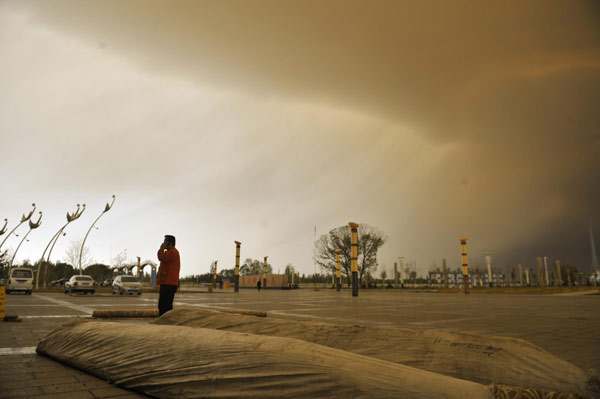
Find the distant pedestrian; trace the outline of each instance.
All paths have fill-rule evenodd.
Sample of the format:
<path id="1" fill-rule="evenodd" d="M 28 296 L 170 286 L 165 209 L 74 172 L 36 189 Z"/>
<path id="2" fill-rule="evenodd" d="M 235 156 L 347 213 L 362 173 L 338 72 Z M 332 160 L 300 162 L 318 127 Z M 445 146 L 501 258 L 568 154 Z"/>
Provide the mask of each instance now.
<path id="1" fill-rule="evenodd" d="M 219 283 L 221 291 L 223 288 L 223 280 L 220 280 Z"/>
<path id="2" fill-rule="evenodd" d="M 174 297 L 179 285 L 180 261 L 180 256 L 178 251 L 175 247 L 175 237 L 170 235 L 165 235 L 164 241 L 160 247 L 157 254 L 160 264 L 157 276 L 156 282 L 160 287 L 158 304 L 159 316 L 169 311 L 173 308 L 173 303 Z"/>
<path id="3" fill-rule="evenodd" d="M 261 283 L 260 278 L 257 282 L 257 288 L 260 293 L 261 287 Z"/>

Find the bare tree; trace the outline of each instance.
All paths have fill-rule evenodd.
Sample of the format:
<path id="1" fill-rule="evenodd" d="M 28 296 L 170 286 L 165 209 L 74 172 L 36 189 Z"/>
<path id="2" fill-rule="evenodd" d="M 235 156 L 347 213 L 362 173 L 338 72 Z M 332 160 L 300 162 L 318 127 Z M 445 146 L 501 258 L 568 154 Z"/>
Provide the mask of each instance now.
<path id="1" fill-rule="evenodd" d="M 124 250 L 118 253 L 111 260 L 112 267 L 113 266 L 117 266 L 119 267 L 133 263 L 130 261 L 128 261 L 128 258 L 127 249 L 124 249 Z"/>
<path id="2" fill-rule="evenodd" d="M 71 240 L 70 244 L 65 253 L 64 262 L 70 265 L 75 269 L 79 269 L 79 257 L 82 241 L 81 239 L 75 239 Z M 94 263 L 91 253 L 88 247 L 84 247 L 81 260 L 82 264 L 82 268 L 84 268 L 88 265 Z"/>
<path id="3" fill-rule="evenodd" d="M 351 274 L 351 231 L 348 225 L 338 227 L 323 235 L 316 241 L 315 261 L 320 267 L 322 271 L 334 272 L 336 267 L 336 250 L 341 249 L 340 262 L 342 274 L 347 277 L 348 285 L 352 284 L 349 277 Z M 387 238 L 383 232 L 376 228 L 365 224 L 360 224 L 358 231 L 358 260 L 359 284 L 362 285 L 363 276 L 366 276 L 367 272 L 375 272 L 377 269 L 377 253 L 380 247 L 386 242 Z"/>

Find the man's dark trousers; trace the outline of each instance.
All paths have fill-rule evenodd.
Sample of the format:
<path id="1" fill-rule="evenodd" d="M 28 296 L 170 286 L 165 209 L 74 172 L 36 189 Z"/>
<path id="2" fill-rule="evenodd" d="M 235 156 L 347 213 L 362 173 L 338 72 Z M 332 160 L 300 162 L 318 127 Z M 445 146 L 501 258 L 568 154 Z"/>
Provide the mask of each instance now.
<path id="1" fill-rule="evenodd" d="M 160 289 L 159 298 L 158 304 L 159 316 L 173 309 L 173 302 L 175 293 L 179 287 L 176 285 L 160 285 Z"/>

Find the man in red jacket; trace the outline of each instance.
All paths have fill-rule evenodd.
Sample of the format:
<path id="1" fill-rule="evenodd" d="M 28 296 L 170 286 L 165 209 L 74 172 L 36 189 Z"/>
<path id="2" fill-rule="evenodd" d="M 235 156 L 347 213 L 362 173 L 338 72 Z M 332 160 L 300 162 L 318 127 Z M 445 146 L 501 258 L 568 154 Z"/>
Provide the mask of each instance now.
<path id="1" fill-rule="evenodd" d="M 179 284 L 180 262 L 179 252 L 175 247 L 175 237 L 170 235 L 165 235 L 164 241 L 159 250 L 157 255 L 160 262 L 156 283 L 160 286 L 159 302 L 158 303 L 159 316 L 167 312 L 173 308 L 173 304 L 174 296 Z"/>

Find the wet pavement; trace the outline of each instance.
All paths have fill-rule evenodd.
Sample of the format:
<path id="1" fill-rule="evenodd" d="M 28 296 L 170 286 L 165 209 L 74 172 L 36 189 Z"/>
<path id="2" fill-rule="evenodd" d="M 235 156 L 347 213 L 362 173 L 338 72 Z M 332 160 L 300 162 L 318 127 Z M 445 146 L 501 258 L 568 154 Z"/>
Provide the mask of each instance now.
<path id="1" fill-rule="evenodd" d="M 507 336 L 525 339 L 585 370 L 593 367 L 600 370 L 600 319 L 599 315 L 600 295 L 521 295 L 517 294 L 469 295 L 446 293 L 410 292 L 395 290 L 361 291 L 358 297 L 352 297 L 347 289 L 338 293 L 331 289 L 271 290 L 241 290 L 239 294 L 217 289 L 215 293 L 178 292 L 175 298 L 175 307 L 229 308 L 266 311 L 268 315 L 345 324 L 362 324 L 395 327 L 433 329 Z M 79 295 L 73 296 L 56 293 L 34 293 L 30 295 L 7 295 L 7 314 L 18 314 L 22 321 L 17 323 L 0 322 L 0 398 L 144 398 L 145 396 L 121 389 L 86 373 L 35 354 L 35 345 L 55 327 L 75 317 L 89 317 L 94 309 L 140 308 L 156 309 L 158 294 L 145 292 L 142 296 Z"/>

